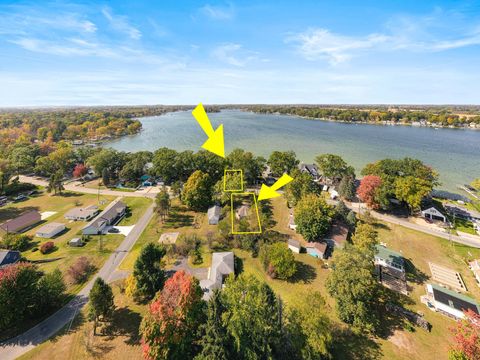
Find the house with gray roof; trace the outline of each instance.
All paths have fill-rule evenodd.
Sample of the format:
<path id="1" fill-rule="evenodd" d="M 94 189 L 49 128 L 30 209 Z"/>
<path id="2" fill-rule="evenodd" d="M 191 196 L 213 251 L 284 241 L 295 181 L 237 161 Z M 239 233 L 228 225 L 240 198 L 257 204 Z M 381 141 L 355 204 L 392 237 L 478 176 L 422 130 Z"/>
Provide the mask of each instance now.
<path id="1" fill-rule="evenodd" d="M 233 252 L 218 252 L 212 254 L 212 264 L 209 270 L 207 279 L 201 280 L 200 282 L 200 286 L 204 292 L 203 296 L 204 300 L 208 300 L 212 294 L 213 289 L 218 289 L 222 287 L 224 282 L 229 274 L 234 273 L 234 256 Z"/>
<path id="2" fill-rule="evenodd" d="M 94 219 L 87 224 L 82 230 L 82 235 L 98 235 L 104 233 L 107 227 L 115 224 L 125 215 L 127 207 L 126 204 L 121 201 L 121 198 L 118 198 L 111 203 Z"/>
<path id="3" fill-rule="evenodd" d="M 299 165 L 299 169 L 302 173 L 306 173 L 310 175 L 314 181 L 319 181 L 321 177 L 318 171 L 318 167 L 314 164 L 306 164 L 302 163 Z"/>
<path id="4" fill-rule="evenodd" d="M 81 208 L 83 207 L 77 207 L 70 210 L 64 215 L 65 218 L 69 220 L 78 221 L 89 221 L 99 213 L 99 210 L 97 206 L 93 205 L 87 207 Z"/>
<path id="5" fill-rule="evenodd" d="M 217 225 L 219 221 L 221 216 L 221 211 L 223 209 L 219 206 L 217 205 L 213 205 L 215 206 L 210 207 L 207 212 L 208 220 L 209 224 L 212 225 Z"/>
<path id="6" fill-rule="evenodd" d="M 14 264 L 20 260 L 21 256 L 19 251 L 7 250 L 0 250 L 0 269 L 1 269 Z"/>
<path id="7" fill-rule="evenodd" d="M 426 284 L 427 295 L 422 296 L 421 301 L 427 305 L 431 310 L 439 312 L 455 319 L 461 319 L 465 318 L 464 311 L 470 310 L 477 314 L 480 314 L 480 305 L 472 298 L 435 284 Z"/>

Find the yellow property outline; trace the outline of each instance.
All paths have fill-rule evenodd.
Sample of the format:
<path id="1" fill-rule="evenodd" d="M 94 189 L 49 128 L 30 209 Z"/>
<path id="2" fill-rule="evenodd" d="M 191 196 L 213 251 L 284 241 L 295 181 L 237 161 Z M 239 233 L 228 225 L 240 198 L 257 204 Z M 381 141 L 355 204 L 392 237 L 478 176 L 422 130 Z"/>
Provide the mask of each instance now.
<path id="1" fill-rule="evenodd" d="M 243 191 L 243 170 L 241 169 L 224 169 L 224 179 L 223 184 L 224 192 L 236 192 Z M 241 182 L 241 188 L 239 189 L 226 189 L 226 182 L 227 172 L 240 172 Z"/>
<path id="2" fill-rule="evenodd" d="M 259 215 L 258 205 L 255 194 L 254 192 L 244 192 L 240 193 L 231 193 L 231 216 L 232 230 L 232 234 L 261 234 L 262 232 L 261 223 Z M 256 214 L 258 222 L 259 229 L 258 231 L 242 232 L 235 232 L 234 229 L 234 216 L 233 197 L 237 195 L 252 195 L 253 197 L 256 210 Z"/>

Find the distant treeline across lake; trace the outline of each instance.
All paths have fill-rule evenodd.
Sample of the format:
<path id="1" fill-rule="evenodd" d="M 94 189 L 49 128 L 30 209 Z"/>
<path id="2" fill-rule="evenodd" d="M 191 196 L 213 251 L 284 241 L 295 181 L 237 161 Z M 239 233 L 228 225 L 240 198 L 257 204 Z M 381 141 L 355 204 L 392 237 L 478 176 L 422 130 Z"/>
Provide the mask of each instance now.
<path id="1" fill-rule="evenodd" d="M 274 150 L 294 150 L 299 159 L 305 162 L 312 162 L 317 155 L 323 153 L 334 153 L 340 155 L 356 169 L 358 175 L 365 164 L 379 159 L 409 157 L 418 158 L 434 168 L 440 173 L 441 189 L 457 192 L 456 185 L 467 183 L 480 176 L 480 131 L 459 129 L 438 129 L 423 127 L 369 125 L 311 120 L 285 115 L 267 115 L 231 110 L 208 114 L 214 127 L 224 123 L 226 153 L 238 147 L 266 157 Z M 198 150 L 207 138 L 189 111 L 182 111 L 158 116 L 140 118 L 144 129 L 138 134 L 121 138 L 105 144 L 119 150 L 127 151 L 154 150 L 160 147 L 167 147 L 179 150 Z"/>

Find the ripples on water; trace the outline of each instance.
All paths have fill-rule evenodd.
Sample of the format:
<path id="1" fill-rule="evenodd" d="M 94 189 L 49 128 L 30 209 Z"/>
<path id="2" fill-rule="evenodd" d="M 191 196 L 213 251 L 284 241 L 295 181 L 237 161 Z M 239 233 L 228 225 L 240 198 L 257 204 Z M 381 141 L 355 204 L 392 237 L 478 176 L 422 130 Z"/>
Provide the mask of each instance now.
<path id="1" fill-rule="evenodd" d="M 480 131 L 457 129 L 439 129 L 404 126 L 387 126 L 343 123 L 304 119 L 285 115 L 263 115 L 237 111 L 223 111 L 209 115 L 214 127 L 224 123 L 226 153 L 237 147 L 245 149 L 266 157 L 274 150 L 294 150 L 299 158 L 305 162 L 312 162 L 317 155 L 325 152 L 338 154 L 355 167 L 358 173 L 366 163 L 387 157 L 398 158 L 407 156 L 418 158 L 439 171 L 443 190 L 456 190 L 456 184 L 468 183 L 473 179 L 480 176 Z M 136 135 L 115 140 L 105 145 L 124 151 L 153 150 L 163 146 L 179 150 L 198 150 L 206 139 L 205 135 L 189 112 L 177 112 L 154 117 L 142 118 L 143 131 Z"/>

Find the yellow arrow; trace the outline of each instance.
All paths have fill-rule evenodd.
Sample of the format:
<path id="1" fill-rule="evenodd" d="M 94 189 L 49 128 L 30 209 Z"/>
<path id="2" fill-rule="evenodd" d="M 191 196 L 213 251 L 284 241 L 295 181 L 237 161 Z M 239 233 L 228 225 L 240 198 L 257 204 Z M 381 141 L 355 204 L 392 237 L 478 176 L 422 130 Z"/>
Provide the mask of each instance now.
<path id="1" fill-rule="evenodd" d="M 277 190 L 284 186 L 293 180 L 293 178 L 286 174 L 284 174 L 270 187 L 269 187 L 264 184 L 263 183 L 257 200 L 259 201 L 267 199 L 274 198 L 280 196 L 280 194 L 275 190 Z"/>
<path id="2" fill-rule="evenodd" d="M 225 158 L 224 144 L 223 125 L 224 124 L 220 125 L 215 131 L 213 128 L 201 102 L 192 112 L 192 114 L 208 137 L 208 139 L 202 146 L 204 149 L 224 158 Z"/>

